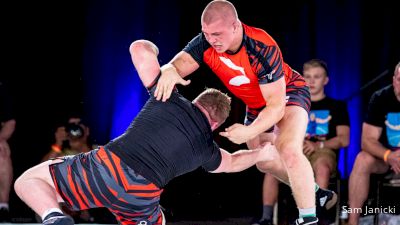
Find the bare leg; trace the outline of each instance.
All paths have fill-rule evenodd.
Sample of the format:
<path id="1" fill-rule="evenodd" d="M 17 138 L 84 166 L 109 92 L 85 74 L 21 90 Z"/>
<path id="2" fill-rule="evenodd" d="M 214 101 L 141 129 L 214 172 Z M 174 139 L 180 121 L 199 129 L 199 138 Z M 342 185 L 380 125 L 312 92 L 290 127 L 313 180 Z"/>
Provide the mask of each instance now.
<path id="1" fill-rule="evenodd" d="M 284 180 L 284 182 L 288 184 L 288 179 L 287 174 L 282 162 L 276 149 L 273 149 L 272 156 L 274 160 L 267 161 L 257 164 L 257 166 L 260 171 L 265 173 L 263 182 L 262 191 L 262 195 L 263 209 L 262 216 L 257 220 L 272 220 L 271 212 L 273 215 L 273 208 L 277 200 L 279 188 L 279 183 L 278 179 Z M 249 149 L 254 149 L 264 144 L 262 143 L 269 142 L 274 143 L 276 137 L 276 133 L 262 133 L 255 138 L 246 143 Z M 275 127 L 275 131 L 277 132 L 278 127 Z M 273 175 L 269 173 L 275 174 Z"/>
<path id="2" fill-rule="evenodd" d="M 59 208 L 59 202 L 62 202 L 62 198 L 58 194 L 55 189 L 49 170 L 49 165 L 54 162 L 58 162 L 62 160 L 49 160 L 29 169 L 25 172 L 18 178 L 14 184 L 14 188 L 18 196 L 34 211 L 39 215 L 43 215 L 46 210 L 53 208 Z"/>
<path id="3" fill-rule="evenodd" d="M 256 165 L 259 170 L 264 173 L 269 173 L 281 181 L 288 185 L 289 185 L 289 179 L 287 175 L 286 168 L 285 168 L 283 163 L 276 148 L 272 148 L 274 149 L 271 149 L 271 157 L 275 159 L 273 160 L 266 161 L 264 162 L 260 162 Z M 278 132 L 279 134 L 279 130 L 276 126 L 273 131 L 275 132 L 267 133 L 262 133 L 253 139 L 247 142 L 247 145 L 249 149 L 253 149 L 257 148 L 261 146 L 267 142 L 270 142 L 274 144 L 277 134 Z M 265 179 L 267 175 L 263 178 Z M 265 185 L 265 182 L 262 184 Z"/>
<path id="4" fill-rule="evenodd" d="M 326 155 L 321 155 L 312 165 L 315 175 L 316 182 L 320 188 L 328 189 L 330 177 L 332 172 L 334 168 L 334 163 L 330 157 Z"/>
<path id="5" fill-rule="evenodd" d="M 3 144 L 3 150 L 0 150 L 0 199 L 0 203 L 8 203 L 9 201 L 9 195 L 11 187 L 13 175 L 11 156 L 10 150 L 8 144 L 4 143 L 6 144 Z"/>
<path id="6" fill-rule="evenodd" d="M 369 191 L 370 179 L 370 174 L 381 174 L 386 172 L 390 168 L 381 160 L 376 158 L 367 152 L 361 151 L 357 156 L 353 169 L 350 175 L 349 182 L 349 208 L 352 209 L 361 208 L 367 199 Z M 359 213 L 350 213 L 348 223 L 350 225 L 358 225 L 358 222 L 360 215 Z"/>
<path id="7" fill-rule="evenodd" d="M 151 42 L 146 40 L 138 40 L 131 44 L 129 49 L 131 56 L 132 61 L 138 73 L 141 80 L 145 87 L 149 87 L 154 81 L 160 72 L 160 66 L 157 57 L 159 52 L 157 46 Z"/>
<path id="8" fill-rule="evenodd" d="M 266 173 L 264 177 L 263 186 L 263 204 L 266 205 L 274 206 L 277 201 L 278 197 L 279 187 L 279 182 L 275 177 L 270 174 L 268 174 Z"/>
<path id="9" fill-rule="evenodd" d="M 307 113 L 303 108 L 295 106 L 287 106 L 285 112 L 283 119 L 278 124 L 280 131 L 280 133 L 277 138 L 276 143 L 277 148 L 283 162 L 287 170 L 291 188 L 298 208 L 302 209 L 315 208 L 315 181 L 311 165 L 305 156 L 304 156 L 302 147 L 308 121 Z"/>
<path id="10" fill-rule="evenodd" d="M 256 164 L 257 167 L 260 171 L 273 176 L 280 181 L 290 186 L 289 179 L 286 169 L 281 159 L 280 158 L 279 153 L 274 149 L 275 153 L 272 153 L 273 157 L 277 159 L 268 161 L 260 162 Z M 263 185 L 265 185 L 265 182 L 263 182 Z M 265 175 L 264 180 L 266 177 Z M 273 155 L 277 154 L 276 155 L 276 156 Z M 265 190 L 265 188 L 262 189 Z"/>

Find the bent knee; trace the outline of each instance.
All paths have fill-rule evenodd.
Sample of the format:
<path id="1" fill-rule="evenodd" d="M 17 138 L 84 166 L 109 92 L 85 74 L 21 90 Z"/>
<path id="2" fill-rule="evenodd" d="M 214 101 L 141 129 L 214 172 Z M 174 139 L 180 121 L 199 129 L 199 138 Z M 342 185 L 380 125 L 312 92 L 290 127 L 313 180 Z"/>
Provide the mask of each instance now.
<path id="1" fill-rule="evenodd" d="M 353 169 L 356 173 L 372 173 L 373 169 L 373 167 L 375 167 L 379 161 L 379 159 L 378 159 L 369 153 L 364 151 L 361 151 L 357 156 L 354 164 Z"/>
<path id="2" fill-rule="evenodd" d="M 318 177 L 325 178 L 329 178 L 332 173 L 333 170 L 332 169 L 329 165 L 325 164 L 321 164 L 317 166 L 316 166 L 312 169 L 314 169 L 315 176 Z"/>
<path id="3" fill-rule="evenodd" d="M 334 160 L 334 159 L 328 157 L 322 156 L 313 161 L 311 160 L 310 162 L 312 167 L 315 172 L 321 171 L 321 173 L 329 173 L 329 174 L 334 171 L 334 170 L 336 163 Z"/>
<path id="4" fill-rule="evenodd" d="M 278 137 L 275 142 L 276 147 L 281 157 L 289 157 L 294 155 L 296 156 L 303 155 L 302 148 L 302 142 L 299 143 L 294 140 L 295 139 L 290 140 L 283 138 Z"/>
<path id="5" fill-rule="evenodd" d="M 356 158 L 356 162 L 355 163 L 365 166 L 369 166 L 375 164 L 375 162 L 378 160 L 374 156 L 367 152 L 363 151 L 360 151 Z"/>
<path id="6" fill-rule="evenodd" d="M 305 160 L 307 160 L 302 152 L 298 150 L 293 146 L 288 145 L 283 148 L 279 149 L 279 154 L 282 160 L 286 165 L 290 167 L 296 164 L 300 163 Z"/>

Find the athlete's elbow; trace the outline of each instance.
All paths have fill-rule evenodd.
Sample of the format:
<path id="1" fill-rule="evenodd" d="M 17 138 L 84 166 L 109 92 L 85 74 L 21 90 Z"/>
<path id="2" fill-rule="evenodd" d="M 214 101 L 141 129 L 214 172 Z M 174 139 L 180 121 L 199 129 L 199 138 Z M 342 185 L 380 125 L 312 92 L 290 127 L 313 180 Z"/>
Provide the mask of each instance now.
<path id="1" fill-rule="evenodd" d="M 137 40 L 130 44 L 129 51 L 131 55 L 133 55 L 142 54 L 148 52 L 152 52 L 156 55 L 158 55 L 159 51 L 156 45 L 153 43 L 147 40 Z"/>

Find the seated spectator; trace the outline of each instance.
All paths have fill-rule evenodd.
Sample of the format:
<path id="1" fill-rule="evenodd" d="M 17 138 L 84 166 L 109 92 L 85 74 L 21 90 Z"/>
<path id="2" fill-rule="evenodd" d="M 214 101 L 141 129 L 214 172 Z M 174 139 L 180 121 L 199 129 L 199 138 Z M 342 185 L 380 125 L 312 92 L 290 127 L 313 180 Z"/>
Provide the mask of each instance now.
<path id="1" fill-rule="evenodd" d="M 311 110 L 309 116 L 309 122 L 304 143 L 303 151 L 309 160 L 313 169 L 316 182 L 319 187 L 326 189 L 328 188 L 330 178 L 336 171 L 337 157 L 337 152 L 340 148 L 347 147 L 349 143 L 350 130 L 349 125 L 349 118 L 346 103 L 326 96 L 324 88 L 329 82 L 328 71 L 326 63 L 318 59 L 313 59 L 303 64 L 303 75 L 310 89 L 311 99 Z M 263 211 L 261 219 L 251 223 L 261 225 L 272 224 L 273 210 L 274 205 L 277 201 L 279 185 L 279 181 L 275 177 L 270 174 L 266 173 L 264 178 L 263 187 Z M 320 224 L 327 222 L 319 214 Z M 333 207 L 333 205 L 327 205 L 325 208 Z"/>
<path id="2" fill-rule="evenodd" d="M 90 132 L 89 127 L 82 123 L 80 117 L 70 117 L 65 125 L 58 126 L 55 131 L 54 136 L 55 142 L 52 144 L 51 149 L 43 158 L 42 161 L 45 161 L 51 158 L 53 158 L 68 155 L 74 155 L 83 152 L 87 152 L 92 149 L 96 148 L 98 146 L 90 143 L 89 132 Z"/>
<path id="3" fill-rule="evenodd" d="M 368 197 L 371 174 L 383 174 L 391 170 L 396 174 L 400 174 L 400 82 L 400 62 L 395 66 L 394 75 L 392 79 L 392 84 L 374 92 L 370 100 L 362 129 L 362 150 L 357 156 L 349 180 L 349 209 L 361 208 Z M 350 210 L 348 224 L 351 225 L 358 225 L 360 214 L 357 210 Z"/>
<path id="4" fill-rule="evenodd" d="M 9 195 L 11 187 L 13 176 L 13 171 L 11 157 L 11 151 L 10 146 L 8 142 L 13 134 L 15 129 L 16 121 L 13 115 L 12 108 L 11 97 L 6 86 L 6 83 L 0 81 L 0 222 L 10 222 L 9 205 Z"/>

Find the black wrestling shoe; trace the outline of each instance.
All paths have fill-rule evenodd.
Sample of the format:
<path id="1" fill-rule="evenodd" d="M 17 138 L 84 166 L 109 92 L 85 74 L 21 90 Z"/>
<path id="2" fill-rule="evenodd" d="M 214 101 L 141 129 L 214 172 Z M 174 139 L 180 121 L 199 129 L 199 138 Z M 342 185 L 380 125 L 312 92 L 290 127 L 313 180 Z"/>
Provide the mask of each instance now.
<path id="1" fill-rule="evenodd" d="M 298 218 L 294 223 L 294 225 L 317 225 L 318 223 L 318 218 L 316 217 L 305 217 L 301 218 Z"/>
<path id="2" fill-rule="evenodd" d="M 44 225 L 74 225 L 74 220 L 70 217 L 63 214 L 57 212 L 53 212 L 46 216 L 42 223 Z"/>
<path id="3" fill-rule="evenodd" d="M 316 193 L 316 207 L 318 212 L 318 208 L 328 210 L 335 206 L 337 202 L 337 194 L 333 191 L 325 189 L 319 188 Z"/>

